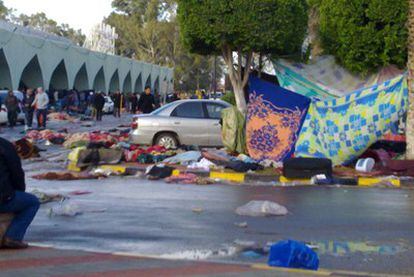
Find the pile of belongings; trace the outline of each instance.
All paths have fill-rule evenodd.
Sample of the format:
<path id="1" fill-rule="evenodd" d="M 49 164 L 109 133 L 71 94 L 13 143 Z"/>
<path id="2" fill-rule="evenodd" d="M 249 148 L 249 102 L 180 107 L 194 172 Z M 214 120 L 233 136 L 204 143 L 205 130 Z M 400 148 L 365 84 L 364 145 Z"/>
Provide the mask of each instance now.
<path id="1" fill-rule="evenodd" d="M 80 180 L 97 179 L 105 176 L 99 176 L 95 175 L 85 172 L 78 173 L 72 172 L 49 172 L 45 173 L 32 176 L 32 178 L 39 180 L 46 180 L 53 181 L 51 180 L 66 181 Z"/>
<path id="2" fill-rule="evenodd" d="M 169 177 L 165 179 L 165 182 L 172 184 L 191 184 L 204 185 L 215 184 L 214 180 L 213 180 L 209 178 L 200 177 L 194 174 L 190 173 L 180 173 L 180 174 L 172 176 Z"/>
<path id="3" fill-rule="evenodd" d="M 77 167 L 82 168 L 90 166 L 95 166 L 103 164 L 110 164 L 108 165 L 118 164 L 122 160 L 123 154 L 122 149 L 113 148 L 115 149 L 109 148 L 99 147 L 99 145 L 90 144 L 89 147 L 85 146 L 74 148 L 70 154 L 69 152 L 68 159 L 70 163 L 76 164 Z"/>
<path id="4" fill-rule="evenodd" d="M 54 144 L 59 144 L 59 145 L 63 144 L 66 138 L 67 134 L 64 132 L 56 132 L 48 129 L 40 131 L 34 130 L 28 132 L 25 137 L 28 139 L 35 141 L 41 140 L 45 140 L 49 141 Z"/>
<path id="5" fill-rule="evenodd" d="M 244 156 L 241 156 L 241 160 L 237 157 L 232 156 L 228 154 L 224 151 L 212 149 L 206 149 L 201 152 L 201 156 L 206 159 L 213 163 L 217 166 L 221 166 L 225 168 L 233 170 L 237 172 L 244 172 L 262 170 L 265 168 L 255 161 L 251 159 L 248 160 L 246 159 L 243 161 Z"/>
<path id="6" fill-rule="evenodd" d="M 60 113 L 54 112 L 56 113 L 52 113 L 48 114 L 48 120 L 51 121 L 71 121 L 71 122 L 75 121 L 75 118 L 71 117 L 69 114 L 61 112 L 62 113 Z"/>
<path id="7" fill-rule="evenodd" d="M 13 143 L 16 150 L 18 154 L 21 159 L 25 159 L 36 158 L 40 156 L 39 153 L 39 149 L 28 140 L 24 138 L 19 140 L 18 140 Z"/>
<path id="8" fill-rule="evenodd" d="M 141 164 L 145 164 L 158 163 L 164 160 L 169 157 L 173 156 L 177 153 L 175 151 L 169 150 L 162 146 L 154 146 L 145 148 L 134 145 L 128 145 L 127 149 L 124 150 L 125 161 L 130 162 L 137 162 Z"/>
<path id="9" fill-rule="evenodd" d="M 63 146 L 68 149 L 73 149 L 73 148 L 85 146 L 92 142 L 95 143 L 101 143 L 106 147 L 110 147 L 120 142 L 125 140 L 124 136 L 113 135 L 107 132 L 96 131 L 94 132 L 90 132 L 76 133 L 68 135 L 65 142 L 64 142 Z"/>

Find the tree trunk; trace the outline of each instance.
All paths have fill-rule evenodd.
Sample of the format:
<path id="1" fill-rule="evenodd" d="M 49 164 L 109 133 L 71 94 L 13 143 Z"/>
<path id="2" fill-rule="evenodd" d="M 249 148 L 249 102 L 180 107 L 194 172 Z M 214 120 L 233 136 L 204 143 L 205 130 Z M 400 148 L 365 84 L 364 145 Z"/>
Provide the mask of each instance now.
<path id="1" fill-rule="evenodd" d="M 222 50 L 223 57 L 226 64 L 228 68 L 229 73 L 229 77 L 234 91 L 236 103 L 238 109 L 243 115 L 247 115 L 247 105 L 244 92 L 244 89 L 247 84 L 249 76 L 250 67 L 252 63 L 253 57 L 253 52 L 243 53 L 241 49 L 237 50 L 238 58 L 237 66 L 235 66 L 232 49 L 228 46 L 224 46 Z M 243 56 L 245 56 L 245 63 L 243 66 Z"/>
<path id="2" fill-rule="evenodd" d="M 406 152 L 406 159 L 414 159 L 414 79 L 413 81 L 414 75 L 414 0 L 409 0 L 409 7 L 408 28 L 409 32 L 408 45 L 408 68 L 409 74 L 408 78 L 409 94 L 409 104 L 407 117 L 406 134 L 407 149 Z"/>

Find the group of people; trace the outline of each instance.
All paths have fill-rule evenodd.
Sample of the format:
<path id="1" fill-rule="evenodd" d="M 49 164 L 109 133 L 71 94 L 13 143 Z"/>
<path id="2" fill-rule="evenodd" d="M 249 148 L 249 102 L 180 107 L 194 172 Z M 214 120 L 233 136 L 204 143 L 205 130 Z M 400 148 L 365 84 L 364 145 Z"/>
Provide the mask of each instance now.
<path id="1" fill-rule="evenodd" d="M 120 117 L 122 108 L 125 107 L 126 110 L 133 114 L 140 113 L 147 114 L 153 112 L 157 107 L 156 100 L 154 96 L 151 92 L 151 88 L 147 86 L 142 94 L 135 93 L 124 96 L 119 90 L 112 94 L 111 98 L 114 104 L 113 113 L 114 117 Z M 93 110 L 92 114 L 97 121 L 102 121 L 103 109 L 105 105 L 105 94 L 99 91 L 95 93 L 96 94 L 91 93 L 91 103 Z"/>
<path id="2" fill-rule="evenodd" d="M 34 115 L 36 115 L 38 126 L 39 129 L 46 128 L 47 116 L 47 111 L 49 103 L 49 99 L 48 95 L 44 92 L 43 88 L 39 87 L 35 91 L 29 87 L 23 94 L 23 98 L 21 103 L 12 90 L 8 90 L 8 94 L 4 100 L 4 104 L 7 110 L 8 123 L 11 128 L 15 127 L 17 122 L 18 116 L 22 108 L 25 115 L 26 128 L 30 129 L 32 128 Z"/>

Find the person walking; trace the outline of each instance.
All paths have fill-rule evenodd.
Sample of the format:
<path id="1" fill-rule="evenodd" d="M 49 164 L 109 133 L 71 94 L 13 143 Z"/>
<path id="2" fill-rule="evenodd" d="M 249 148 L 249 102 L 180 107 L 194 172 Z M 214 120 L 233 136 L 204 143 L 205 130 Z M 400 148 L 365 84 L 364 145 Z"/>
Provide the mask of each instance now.
<path id="1" fill-rule="evenodd" d="M 96 95 L 94 97 L 94 101 L 93 105 L 96 112 L 96 120 L 98 121 L 102 121 L 102 118 L 103 110 L 105 102 L 105 98 L 104 97 L 100 91 L 98 91 Z"/>
<path id="2" fill-rule="evenodd" d="M 112 98 L 112 99 L 114 103 L 114 111 L 113 113 L 114 117 L 121 117 L 120 113 L 121 111 L 121 106 L 122 96 L 119 90 L 117 91 L 116 91 Z"/>
<path id="3" fill-rule="evenodd" d="M 137 93 L 135 93 L 131 94 L 130 102 L 131 104 L 131 112 L 132 114 L 136 114 L 138 104 L 138 100 Z"/>
<path id="4" fill-rule="evenodd" d="M 46 128 L 47 114 L 47 110 L 49 102 L 49 99 L 47 95 L 43 90 L 43 88 L 39 87 L 36 94 L 35 99 L 32 105 L 36 110 L 36 115 L 39 129 L 43 129 Z"/>
<path id="5" fill-rule="evenodd" d="M 12 143 L 0 137 L 0 213 L 13 213 L 14 217 L 4 236 L 3 240 L 0 244 L 0 248 L 13 249 L 23 249 L 28 247 L 27 243 L 23 242 L 23 239 L 28 228 L 35 216 L 40 206 L 39 200 L 33 195 L 25 192 L 26 186 L 24 172 L 22 168 L 21 161 Z"/>
<path id="6" fill-rule="evenodd" d="M 148 85 L 146 88 L 145 86 L 145 91 L 143 95 L 141 95 L 141 96 L 138 103 L 138 110 L 145 114 L 148 114 L 154 111 L 155 105 L 155 99 L 153 95 L 151 93 L 151 89 Z"/>
<path id="7" fill-rule="evenodd" d="M 26 123 L 26 130 L 28 130 L 32 128 L 33 118 L 34 113 L 34 109 L 32 105 L 34 101 L 35 97 L 32 89 L 28 88 L 26 91 L 26 94 L 24 95 L 23 104 L 24 111 L 25 115 Z"/>
<path id="8" fill-rule="evenodd" d="M 19 105 L 19 101 L 17 97 L 14 94 L 12 90 L 9 90 L 8 93 L 7 97 L 5 99 L 5 105 L 7 109 L 8 123 L 10 128 L 12 128 L 16 126 L 17 118 L 18 114 L 20 111 Z"/>

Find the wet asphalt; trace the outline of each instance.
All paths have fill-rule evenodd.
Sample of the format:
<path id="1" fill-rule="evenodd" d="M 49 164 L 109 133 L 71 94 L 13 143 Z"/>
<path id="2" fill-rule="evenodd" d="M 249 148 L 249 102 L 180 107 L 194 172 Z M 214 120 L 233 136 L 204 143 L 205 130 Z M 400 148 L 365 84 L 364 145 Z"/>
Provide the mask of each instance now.
<path id="1" fill-rule="evenodd" d="M 321 268 L 385 273 L 414 274 L 414 222 L 414 190 L 305 187 L 289 187 L 226 185 L 197 186 L 189 185 L 175 185 L 130 178 L 126 179 L 113 178 L 104 180 L 55 183 L 32 181 L 32 187 L 44 191 L 66 193 L 75 190 L 88 190 L 92 194 L 73 197 L 68 201 L 85 213 L 74 217 L 48 216 L 48 209 L 57 204 L 48 204 L 42 207 L 28 236 L 31 241 L 67 248 L 130 253 L 176 258 L 204 259 L 223 261 L 257 263 L 266 262 L 267 255 L 256 250 L 278 240 L 290 239 L 308 242 L 317 247 Z M 286 206 L 290 212 L 287 216 L 254 218 L 237 215 L 233 210 L 251 200 L 270 200 Z M 247 222 L 246 229 L 234 224 Z"/>
<path id="2" fill-rule="evenodd" d="M 63 182 L 36 181 L 30 177 L 34 174 L 51 170 L 64 170 L 64 163 L 52 161 L 23 163 L 27 174 L 28 191 L 37 190 L 45 192 L 67 194 L 77 190 L 91 192 L 87 195 L 73 196 L 62 204 L 84 213 L 73 217 L 50 215 L 50 209 L 59 204 L 51 203 L 43 205 L 27 235 L 28 241 L 65 248 L 111 252 L 124 252 L 181 259 L 202 259 L 231 262 L 264 263 L 267 258 L 267 245 L 281 240 L 290 239 L 307 242 L 315 247 L 320 258 L 320 268 L 340 270 L 414 275 L 414 190 L 340 187 L 289 187 L 230 185 L 212 185 L 204 186 L 167 184 L 161 181 L 150 181 L 136 177 L 123 178 L 113 177 L 103 180 L 94 180 Z M 265 200 L 274 201 L 287 207 L 289 214 L 282 217 L 243 217 L 236 214 L 235 209 L 251 200 Z M 53 129 L 65 127 L 71 132 L 107 129 L 130 122 L 130 118 L 116 119 L 108 115 L 100 125 L 81 126 L 85 124 L 50 123 Z M 11 139 L 21 138 L 22 126 L 13 130 L 3 129 L 1 136 Z M 47 152 L 41 153 L 44 157 L 61 153 L 65 158 L 67 151 L 54 147 L 42 146 Z M 246 228 L 238 227 L 239 223 L 248 224 Z"/>

